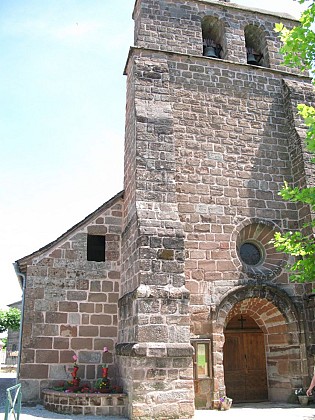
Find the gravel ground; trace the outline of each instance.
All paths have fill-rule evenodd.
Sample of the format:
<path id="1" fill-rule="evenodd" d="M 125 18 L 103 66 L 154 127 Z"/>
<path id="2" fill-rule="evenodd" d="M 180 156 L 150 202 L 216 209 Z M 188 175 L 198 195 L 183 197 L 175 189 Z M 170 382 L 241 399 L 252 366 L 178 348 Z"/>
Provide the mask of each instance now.
<path id="1" fill-rule="evenodd" d="M 48 411 L 41 405 L 38 405 L 34 407 L 22 407 L 21 413 L 20 420 L 53 420 L 51 419 L 60 420 L 96 420 L 102 417 L 91 416 L 75 415 L 66 415 L 55 413 Z M 127 418 L 112 416 L 104 417 L 104 419 L 109 420 L 128 420 Z M 4 409 L 0 408 L 0 417 L 4 413 Z"/>
<path id="2" fill-rule="evenodd" d="M 281 404 L 259 403 L 257 404 L 247 404 L 246 406 L 236 405 L 227 411 L 205 410 L 197 410 L 193 420 L 266 420 L 266 418 L 272 420 L 315 420 L 315 410 L 314 406 L 303 407 L 286 404 Z M 34 407 L 22 407 L 22 410 L 20 420 L 77 420 L 95 420 L 100 417 L 88 416 L 78 416 L 64 415 L 50 412 L 44 409 L 41 405 Z M 127 420 L 127 419 L 120 417 L 103 417 L 104 420 Z M 4 413 L 4 409 L 0 409 L 0 416 Z"/>
<path id="3" fill-rule="evenodd" d="M 65 415 L 51 412 L 47 410 L 41 405 L 37 405 L 34 407 L 24 406 L 22 405 L 20 420 L 45 420 L 52 419 L 67 420 L 71 419 L 76 420 L 95 420 L 99 417 L 92 416 L 74 415 Z M 6 373 L 0 372 L 0 417 L 4 414 L 5 410 L 6 396 L 6 389 L 16 384 L 16 373 Z M 106 417 L 106 420 L 126 420 L 126 418 L 113 416 L 109 416 L 111 417 Z"/>
<path id="4" fill-rule="evenodd" d="M 298 405 L 284 404 L 276 404 L 268 402 L 266 403 L 256 403 L 240 405 L 233 405 L 231 409 L 227 411 L 203 410 L 199 410 L 195 412 L 194 420 L 253 420 L 266 420 L 267 417 L 271 420 L 315 420 L 315 405 L 311 405 L 306 407 L 302 407 Z M 40 405 L 33 407 L 22 406 L 20 420 L 50 420 L 54 419 L 58 420 L 95 420 L 99 417 L 92 416 L 72 415 L 66 415 L 54 413 L 46 410 Z M 16 384 L 15 374 L 9 373 L 0 373 L 0 417 L 5 413 L 6 389 Z M 103 418 L 107 420 L 128 420 L 125 418 L 112 416 Z"/>

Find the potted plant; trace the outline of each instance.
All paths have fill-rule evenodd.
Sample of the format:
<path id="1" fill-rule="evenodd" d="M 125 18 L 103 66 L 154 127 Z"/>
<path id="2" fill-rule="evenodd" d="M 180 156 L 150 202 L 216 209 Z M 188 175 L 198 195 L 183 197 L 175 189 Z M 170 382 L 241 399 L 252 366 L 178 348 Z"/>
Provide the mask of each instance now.
<path id="1" fill-rule="evenodd" d="M 306 392 L 304 388 L 300 388 L 295 390 L 295 394 L 297 395 L 299 402 L 302 406 L 304 406 L 308 405 L 309 401 L 309 397 L 306 394 Z"/>
<path id="2" fill-rule="evenodd" d="M 226 396 L 222 396 L 224 397 L 220 397 L 218 409 L 219 410 L 221 411 L 228 410 L 231 408 L 232 402 L 233 400 L 230 398 Z"/>

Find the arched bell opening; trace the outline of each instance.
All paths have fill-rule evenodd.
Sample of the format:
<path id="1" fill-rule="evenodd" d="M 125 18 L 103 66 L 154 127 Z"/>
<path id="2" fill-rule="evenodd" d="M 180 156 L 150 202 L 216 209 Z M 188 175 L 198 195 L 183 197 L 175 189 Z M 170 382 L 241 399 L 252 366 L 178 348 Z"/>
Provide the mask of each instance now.
<path id="1" fill-rule="evenodd" d="M 202 27 L 203 49 L 203 55 L 209 58 L 225 58 L 226 53 L 225 38 L 225 32 L 223 22 L 217 18 L 213 16 L 205 16 L 202 21 Z"/>
<path id="2" fill-rule="evenodd" d="M 247 57 L 247 64 L 256 65 L 258 66 L 269 67 L 269 57 L 266 39 L 265 35 L 263 30 L 257 26 L 252 24 L 248 24 L 245 28 L 244 32 Z"/>

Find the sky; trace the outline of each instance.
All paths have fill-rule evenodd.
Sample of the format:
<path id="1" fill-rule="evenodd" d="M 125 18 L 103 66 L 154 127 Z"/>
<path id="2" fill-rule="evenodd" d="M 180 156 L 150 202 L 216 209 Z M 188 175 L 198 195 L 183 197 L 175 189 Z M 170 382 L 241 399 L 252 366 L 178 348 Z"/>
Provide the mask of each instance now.
<path id="1" fill-rule="evenodd" d="M 133 43 L 133 28 L 132 11 L 135 0 L 0 0 L 0 7 L 0 189 L 0 279 L 1 283 L 0 308 L 21 299 L 21 293 L 12 263 L 54 240 L 123 189 L 123 156 L 126 79 L 123 72 L 129 48 Z M 289 13 L 298 18 L 302 8 L 295 0 L 264 0 L 263 4 L 257 0 L 237 0 L 238 4 L 256 8 Z"/>

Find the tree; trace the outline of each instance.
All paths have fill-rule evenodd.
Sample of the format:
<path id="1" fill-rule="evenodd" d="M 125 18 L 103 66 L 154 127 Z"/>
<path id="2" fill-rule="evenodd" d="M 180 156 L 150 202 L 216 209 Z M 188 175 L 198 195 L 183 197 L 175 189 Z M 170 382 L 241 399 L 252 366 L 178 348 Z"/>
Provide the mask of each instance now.
<path id="1" fill-rule="evenodd" d="M 2 337 L 1 340 L 2 341 L 4 345 L 3 344 L 3 349 L 6 349 L 7 345 L 7 337 Z"/>
<path id="2" fill-rule="evenodd" d="M 300 21 L 300 25 L 289 30 L 281 24 L 276 24 L 276 31 L 278 32 L 283 43 L 282 52 L 284 56 L 284 64 L 310 71 L 315 68 L 315 34 L 313 30 L 315 18 L 315 4 L 313 0 L 301 15 Z M 315 280 L 315 246 L 314 237 L 315 219 L 309 222 L 304 224 L 301 232 L 276 233 L 273 242 L 276 250 L 296 257 L 295 262 L 289 265 L 291 280 L 301 282 L 311 282 Z M 311 212 L 315 212 L 315 187 L 310 186 L 303 188 L 293 188 L 285 184 L 283 188 L 279 193 L 284 200 L 310 205 Z M 310 153 L 315 153 L 315 108 L 304 104 L 298 104 L 298 112 L 302 117 L 308 129 L 306 137 L 306 147 Z M 306 3 L 306 0 L 298 0 L 300 4 Z M 314 74 L 311 82 L 315 85 Z"/>
<path id="3" fill-rule="evenodd" d="M 15 308 L 11 308 L 7 310 L 0 310 L 0 333 L 4 333 L 7 329 L 11 329 L 15 331 L 19 330 L 20 326 L 21 313 L 19 309 Z"/>

